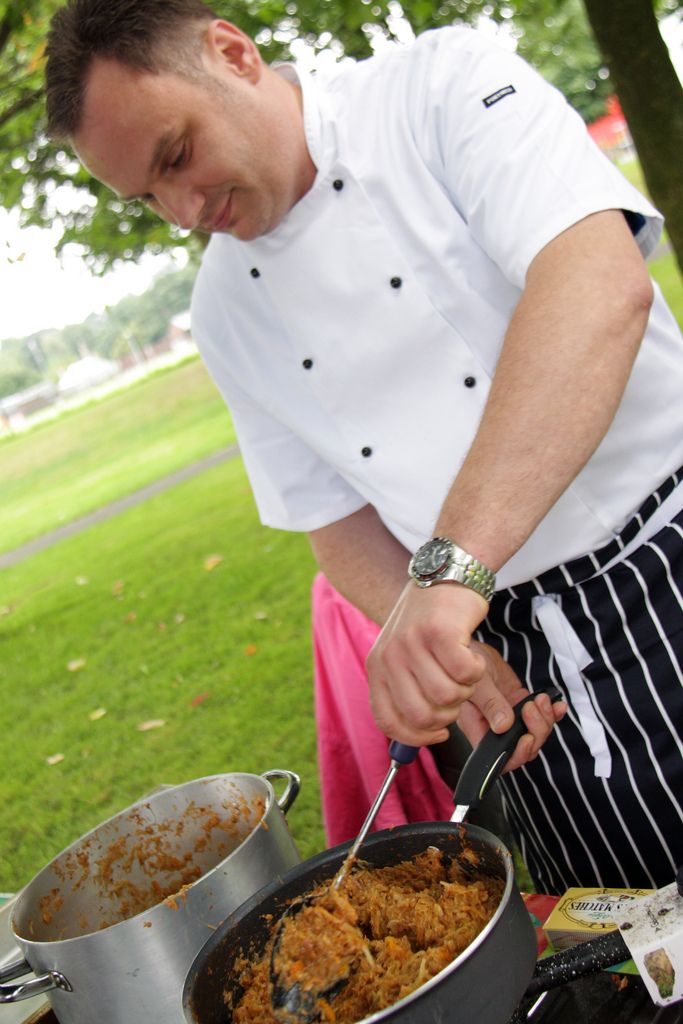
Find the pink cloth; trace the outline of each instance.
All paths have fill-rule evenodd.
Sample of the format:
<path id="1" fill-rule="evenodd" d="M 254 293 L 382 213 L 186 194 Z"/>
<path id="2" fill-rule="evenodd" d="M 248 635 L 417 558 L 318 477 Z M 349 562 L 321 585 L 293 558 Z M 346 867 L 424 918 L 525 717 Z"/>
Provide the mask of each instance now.
<path id="1" fill-rule="evenodd" d="M 374 723 L 369 702 L 365 660 L 380 629 L 340 595 L 323 575 L 319 574 L 312 585 L 312 602 L 316 716 L 323 815 L 327 842 L 332 846 L 356 837 L 389 768 L 388 740 Z M 423 748 L 413 764 L 401 767 L 374 823 L 373 831 L 410 822 L 433 820 L 449 820 L 453 810 L 452 793 L 438 773 L 429 749 Z"/>

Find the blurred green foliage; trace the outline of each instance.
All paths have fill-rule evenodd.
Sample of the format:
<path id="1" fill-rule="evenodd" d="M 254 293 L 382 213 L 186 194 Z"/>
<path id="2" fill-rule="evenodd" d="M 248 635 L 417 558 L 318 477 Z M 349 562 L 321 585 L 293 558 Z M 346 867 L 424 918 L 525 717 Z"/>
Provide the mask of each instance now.
<path id="1" fill-rule="evenodd" d="M 44 134 L 42 83 L 46 37 L 51 16 L 60 4 L 58 0 L 28 0 L 0 2 L 0 204 L 19 211 L 23 224 L 47 225 L 59 221 L 64 229 L 58 248 L 77 243 L 91 266 L 100 273 L 120 259 L 138 259 L 143 252 L 157 253 L 179 245 L 201 246 L 199 242 L 162 223 L 141 204 L 121 202 L 81 168 L 70 153 L 49 143 Z M 415 33 L 456 22 L 474 24 L 487 17 L 508 28 L 516 38 L 519 52 L 559 88 L 588 121 L 600 115 L 612 86 L 587 22 L 582 0 L 402 0 L 297 0 L 215 0 L 214 12 L 236 23 L 257 40 L 266 61 L 292 58 L 292 46 L 303 41 L 317 53 L 327 49 L 335 55 L 362 58 L 371 54 L 377 36 L 392 39 L 406 20 Z M 680 10 L 683 0 L 656 0 L 659 14 Z M 650 5 L 653 0 L 629 0 Z"/>

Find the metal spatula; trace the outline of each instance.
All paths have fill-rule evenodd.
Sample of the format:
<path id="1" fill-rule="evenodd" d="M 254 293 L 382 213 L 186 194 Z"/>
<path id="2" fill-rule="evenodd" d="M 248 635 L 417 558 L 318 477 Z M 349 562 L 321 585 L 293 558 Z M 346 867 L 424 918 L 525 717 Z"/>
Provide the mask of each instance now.
<path id="1" fill-rule="evenodd" d="M 348 973 L 341 962 L 339 976 L 326 978 L 325 990 L 317 990 L 303 985 L 298 982 L 290 983 L 277 968 L 276 963 L 279 956 L 282 935 L 286 922 L 322 897 L 308 894 L 292 902 L 278 922 L 273 937 L 270 964 L 271 1004 L 274 1016 L 284 1024 L 306 1024 L 319 1019 L 320 1000 L 330 1000 L 346 982 Z M 328 892 L 338 889 L 355 861 L 359 850 L 368 833 L 400 767 L 413 763 L 420 749 L 393 741 L 389 744 L 390 768 L 358 834 L 330 885 Z"/>
<path id="2" fill-rule="evenodd" d="M 368 813 L 359 833 L 346 856 L 332 883 L 332 889 L 338 889 L 355 860 L 359 849 L 367 835 L 401 766 L 410 764 L 415 760 L 420 748 L 402 744 L 397 741 L 391 741 L 389 748 L 391 764 L 383 783 Z"/>

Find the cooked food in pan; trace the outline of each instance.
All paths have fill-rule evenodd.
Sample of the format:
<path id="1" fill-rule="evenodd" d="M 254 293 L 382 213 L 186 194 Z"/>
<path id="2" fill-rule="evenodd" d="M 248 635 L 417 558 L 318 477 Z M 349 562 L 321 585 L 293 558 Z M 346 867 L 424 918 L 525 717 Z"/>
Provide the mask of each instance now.
<path id="1" fill-rule="evenodd" d="M 472 942 L 494 914 L 500 902 L 504 881 L 479 874 L 475 866 L 452 859 L 433 847 L 412 859 L 384 869 L 358 866 L 335 893 L 330 891 L 328 881 L 315 891 L 319 898 L 288 918 L 277 938 L 277 946 L 271 967 L 272 940 L 257 963 L 244 958 L 239 964 L 242 993 L 231 1014 L 235 1024 L 278 1024 L 272 1009 L 272 981 L 297 993 L 294 1006 L 306 1006 L 308 1019 L 351 1024 L 392 1005 L 442 970 Z M 315 1007 L 306 1001 L 306 993 L 314 993 Z M 291 1022 L 303 1019 L 295 1013 Z"/>

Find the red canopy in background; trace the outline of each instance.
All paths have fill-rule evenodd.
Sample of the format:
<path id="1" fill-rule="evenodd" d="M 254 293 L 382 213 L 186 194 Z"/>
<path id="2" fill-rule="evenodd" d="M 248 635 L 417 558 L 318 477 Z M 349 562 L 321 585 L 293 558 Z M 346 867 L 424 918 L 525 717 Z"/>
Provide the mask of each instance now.
<path id="1" fill-rule="evenodd" d="M 632 148 L 632 142 L 626 121 L 618 99 L 614 94 L 607 100 L 607 114 L 588 125 L 589 134 L 600 148 L 607 151 L 628 150 Z"/>

